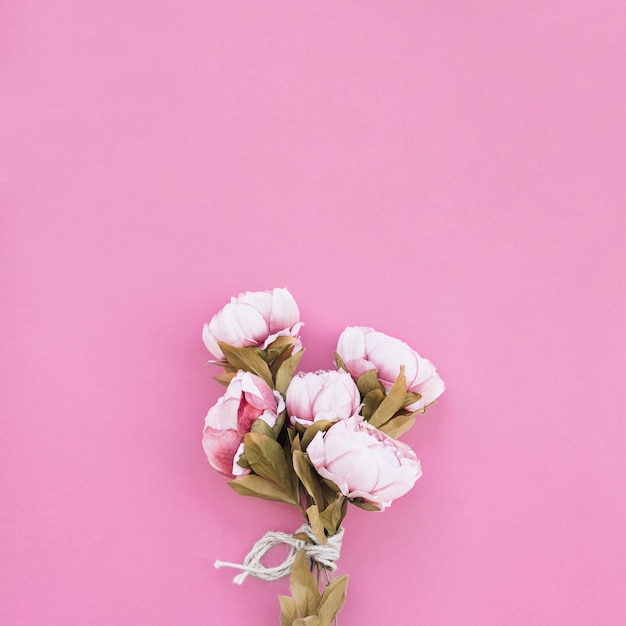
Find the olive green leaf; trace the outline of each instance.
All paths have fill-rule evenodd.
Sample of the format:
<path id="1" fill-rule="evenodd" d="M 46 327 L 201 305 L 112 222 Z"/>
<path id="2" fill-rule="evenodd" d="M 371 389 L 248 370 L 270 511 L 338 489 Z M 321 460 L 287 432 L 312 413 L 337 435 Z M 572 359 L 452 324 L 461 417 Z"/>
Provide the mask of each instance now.
<path id="1" fill-rule="evenodd" d="M 365 420 L 369 420 L 378 408 L 385 398 L 384 392 L 378 389 L 372 389 L 363 399 L 363 406 L 361 410 L 361 413 Z"/>
<path id="2" fill-rule="evenodd" d="M 294 425 L 294 429 L 298 435 L 303 436 L 305 431 L 307 427 L 299 422 L 297 420 Z"/>
<path id="3" fill-rule="evenodd" d="M 291 356 L 282 363 L 275 374 L 276 388 L 284 397 L 285 395 L 294 373 L 302 357 L 304 351 L 302 350 Z"/>
<path id="4" fill-rule="evenodd" d="M 282 446 L 270 436 L 254 432 L 248 432 L 244 438 L 244 451 L 247 461 L 255 474 L 273 483 L 289 494 L 293 494 L 293 500 L 297 502 L 297 480 L 287 464 Z"/>
<path id="5" fill-rule="evenodd" d="M 236 376 L 236 372 L 232 371 L 228 372 L 212 377 L 215 381 L 224 386 L 227 387 L 235 376 Z"/>
<path id="6" fill-rule="evenodd" d="M 338 369 L 343 369 L 344 371 L 348 371 L 346 366 L 343 360 L 340 355 L 336 352 L 334 352 L 334 358 L 336 365 Z"/>
<path id="7" fill-rule="evenodd" d="M 292 444 L 288 437 L 282 438 L 282 452 L 285 463 L 287 465 L 294 494 L 299 503 L 301 500 L 301 486 L 293 465 L 293 459 Z"/>
<path id="8" fill-rule="evenodd" d="M 318 479 L 321 485 L 324 498 L 325 502 L 328 503 L 334 502 L 341 495 L 341 491 L 337 485 L 332 481 L 326 478 L 320 477 Z"/>
<path id="9" fill-rule="evenodd" d="M 392 417 L 401 407 L 406 395 L 406 378 L 404 374 L 404 366 L 400 366 L 400 371 L 396 380 L 384 399 L 370 418 L 369 423 L 376 427 L 380 427 Z"/>
<path id="10" fill-rule="evenodd" d="M 307 616 L 316 615 L 321 599 L 317 584 L 307 564 L 304 550 L 300 550 L 294 561 L 291 573 L 291 589 L 298 611 L 301 616 Z"/>
<path id="11" fill-rule="evenodd" d="M 261 434 L 269 437 L 275 440 L 274 432 L 273 428 L 268 425 L 263 419 L 256 419 L 251 426 L 251 432 Z"/>
<path id="12" fill-rule="evenodd" d="M 409 430 L 415 424 L 415 419 L 412 414 L 408 414 L 395 417 L 388 421 L 379 428 L 379 430 L 393 438 L 396 439 Z"/>
<path id="13" fill-rule="evenodd" d="M 321 521 L 329 536 L 331 536 L 337 533 L 347 512 L 347 506 L 348 500 L 343 495 L 339 495 L 336 499 L 327 506 L 319 515 Z"/>
<path id="14" fill-rule="evenodd" d="M 244 453 L 241 453 L 237 459 L 236 464 L 245 469 L 251 469 L 249 463 L 248 463 Z"/>
<path id="15" fill-rule="evenodd" d="M 270 370 L 273 378 L 275 379 L 276 374 L 281 365 L 289 358 L 292 356 L 295 345 L 294 347 L 293 345 L 288 347 L 283 351 L 271 362 L 270 366 Z"/>
<path id="16" fill-rule="evenodd" d="M 260 351 L 263 357 L 267 362 L 272 362 L 282 354 L 286 350 L 294 345 L 296 338 L 292 336 L 279 336 L 264 350 Z"/>
<path id="17" fill-rule="evenodd" d="M 297 532 L 292 535 L 294 539 L 297 539 L 311 545 L 315 543 L 305 532 Z"/>
<path id="18" fill-rule="evenodd" d="M 317 540 L 320 545 L 327 543 L 324 526 L 320 518 L 320 514 L 317 505 L 312 505 L 306 509 L 307 517 L 310 525 Z"/>
<path id="19" fill-rule="evenodd" d="M 325 501 L 323 491 L 320 483 L 320 479 L 318 475 L 306 454 L 298 450 L 294 450 L 292 458 L 294 470 L 308 493 L 320 510 L 325 509 Z"/>
<path id="20" fill-rule="evenodd" d="M 274 439 L 278 439 L 283 428 L 286 416 L 286 410 L 284 410 L 278 414 L 276 423 L 272 428 L 272 435 Z"/>
<path id="21" fill-rule="evenodd" d="M 297 618 L 298 620 L 296 603 L 293 597 L 279 595 L 278 598 L 281 607 L 280 618 L 280 626 L 291 626 Z"/>
<path id="22" fill-rule="evenodd" d="M 288 435 L 291 445 L 292 451 L 301 451 L 300 435 L 291 429 L 288 429 Z"/>
<path id="23" fill-rule="evenodd" d="M 421 394 L 415 392 L 407 391 L 405 397 L 405 398 L 402 404 L 402 408 L 405 408 L 407 406 L 416 402 L 422 397 Z"/>
<path id="24" fill-rule="evenodd" d="M 356 379 L 356 383 L 362 398 L 364 398 L 371 390 L 379 390 L 384 393 L 384 388 L 380 382 L 378 376 L 376 369 L 372 369 L 363 373 Z"/>
<path id="25" fill-rule="evenodd" d="M 306 428 L 304 433 L 301 438 L 301 444 L 302 450 L 306 450 L 309 444 L 318 432 L 324 432 L 328 430 L 333 424 L 330 420 L 318 420 Z"/>
<path id="26" fill-rule="evenodd" d="M 255 348 L 248 347 L 240 348 L 232 346 L 223 342 L 218 343 L 229 364 L 236 369 L 250 372 L 259 376 L 271 387 L 273 387 L 273 383 L 270 371 L 267 364 L 257 352 Z"/>
<path id="27" fill-rule="evenodd" d="M 293 505 L 299 505 L 298 500 L 294 498 L 294 494 L 254 474 L 248 474 L 237 478 L 228 482 L 228 483 L 235 492 L 241 495 L 257 497 L 262 499 L 281 502 Z"/>
<path id="28" fill-rule="evenodd" d="M 346 592 L 349 576 L 347 575 L 342 575 L 332 581 L 324 591 L 322 595 L 318 612 L 319 622 L 320 626 L 330 626 L 332 621 L 344 605 L 346 597 Z"/>
<path id="29" fill-rule="evenodd" d="M 350 500 L 352 504 L 364 510 L 369 511 L 381 511 L 381 508 L 379 506 L 368 503 L 357 498 Z"/>

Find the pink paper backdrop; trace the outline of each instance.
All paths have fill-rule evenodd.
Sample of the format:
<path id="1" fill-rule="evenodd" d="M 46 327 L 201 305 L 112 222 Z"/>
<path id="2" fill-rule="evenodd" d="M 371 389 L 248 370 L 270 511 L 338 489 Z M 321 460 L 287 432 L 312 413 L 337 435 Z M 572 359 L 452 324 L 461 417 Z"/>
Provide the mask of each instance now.
<path id="1" fill-rule="evenodd" d="M 282 2 L 5 0 L 0 6 L 1 349 L 2 375 L 0 623 L 10 625 L 277 624 L 277 594 L 288 592 L 288 582 L 231 584 L 231 572 L 213 569 L 214 559 L 238 560 L 267 529 L 292 531 L 301 521 L 289 507 L 238 497 L 210 469 L 199 446 L 204 415 L 220 394 L 200 338 L 201 325 L 236 292 L 287 285 L 300 303 L 306 348 L 303 369 L 329 368 L 336 337 L 346 325 L 370 325 L 404 339 L 437 364 L 449 390 L 406 438 L 421 458 L 425 474 L 412 492 L 383 514 L 350 511 L 339 572 L 352 574 L 342 625 L 620 625 L 626 612 L 626 438 L 624 402 L 624 219 L 626 11 L 622 2 L 541 0 L 536 2 Z"/>

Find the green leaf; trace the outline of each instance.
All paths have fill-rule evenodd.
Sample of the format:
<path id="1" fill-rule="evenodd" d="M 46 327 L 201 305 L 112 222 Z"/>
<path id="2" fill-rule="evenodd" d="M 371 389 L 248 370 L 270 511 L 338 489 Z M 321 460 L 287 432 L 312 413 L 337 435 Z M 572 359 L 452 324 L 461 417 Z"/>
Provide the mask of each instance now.
<path id="1" fill-rule="evenodd" d="M 273 428 L 268 425 L 263 419 L 256 419 L 251 426 L 251 432 L 261 434 L 269 437 L 275 439 Z"/>
<path id="2" fill-rule="evenodd" d="M 218 343 L 229 364 L 236 369 L 250 372 L 259 376 L 271 387 L 273 387 L 273 383 L 270 371 L 266 362 L 260 357 L 255 348 L 250 347 L 240 348 L 232 346 L 223 342 Z"/>
<path id="3" fill-rule="evenodd" d="M 295 450 L 292 457 L 294 470 L 300 479 L 308 494 L 313 498 L 313 502 L 317 505 L 319 510 L 325 509 L 325 501 L 321 485 L 319 476 L 310 461 L 307 455 L 301 451 Z"/>
<path id="4" fill-rule="evenodd" d="M 333 620 L 345 603 L 347 586 L 349 578 L 349 575 L 342 575 L 332 581 L 324 591 L 322 595 L 318 612 L 320 626 L 330 626 Z"/>
<path id="5" fill-rule="evenodd" d="M 277 391 L 282 395 L 285 396 L 286 392 L 295 371 L 304 352 L 301 350 L 283 362 L 277 371 L 275 377 Z"/>
<path id="6" fill-rule="evenodd" d="M 302 617 L 316 615 L 321 599 L 317 584 L 307 564 L 304 550 L 300 550 L 293 564 L 291 574 L 291 589 L 293 597 L 296 603 L 297 609 Z"/>
<path id="7" fill-rule="evenodd" d="M 398 376 L 392 387 L 385 398 L 368 421 L 375 427 L 379 427 L 390 419 L 402 406 L 406 393 L 406 378 L 404 374 L 404 366 L 400 366 L 400 371 Z"/>
<path id="8" fill-rule="evenodd" d="M 406 415 L 401 415 L 393 418 L 380 427 L 379 430 L 393 438 L 396 439 L 409 430 L 415 424 L 415 419 L 411 413 Z"/>
<path id="9" fill-rule="evenodd" d="M 228 482 L 232 489 L 240 495 L 257 497 L 262 499 L 281 502 L 293 505 L 299 505 L 298 501 L 294 499 L 294 495 L 284 490 L 280 487 L 254 474 L 248 474 L 237 478 Z"/>
<path id="10" fill-rule="evenodd" d="M 384 388 L 380 382 L 378 376 L 376 369 L 372 369 L 363 373 L 356 379 L 356 383 L 362 398 L 363 398 L 370 392 L 374 390 L 379 390 L 384 393 Z"/>
<path id="11" fill-rule="evenodd" d="M 292 626 L 293 622 L 298 619 L 296 603 L 292 597 L 279 595 L 278 598 L 281 607 L 280 618 L 280 626 Z"/>
<path id="12" fill-rule="evenodd" d="M 343 360 L 340 355 L 336 352 L 334 352 L 334 358 L 336 365 L 338 369 L 343 369 L 344 371 L 348 371 L 346 366 Z"/>
<path id="13" fill-rule="evenodd" d="M 292 535 L 293 539 L 298 539 L 308 544 L 313 545 L 315 542 L 304 532 L 297 532 Z"/>
<path id="14" fill-rule="evenodd" d="M 270 369 L 272 376 L 274 380 L 277 372 L 280 367 L 287 359 L 291 357 L 295 346 L 290 346 L 282 352 L 272 361 L 270 365 Z"/>
<path id="15" fill-rule="evenodd" d="M 284 425 L 286 416 L 286 410 L 283 410 L 278 414 L 276 423 L 272 428 L 272 437 L 277 440 L 279 437 Z"/>
<path id="16" fill-rule="evenodd" d="M 292 429 L 288 429 L 288 435 L 291 445 L 292 452 L 298 450 L 296 451 L 301 451 L 301 445 L 300 438 L 299 434 Z"/>
<path id="17" fill-rule="evenodd" d="M 229 385 L 232 380 L 236 375 L 236 372 L 227 372 L 213 377 L 213 380 L 226 387 Z"/>
<path id="18" fill-rule="evenodd" d="M 402 406 L 403 409 L 407 406 L 416 402 L 422 397 L 421 394 L 414 392 L 407 391 Z"/>
<path id="19" fill-rule="evenodd" d="M 297 502 L 297 482 L 287 463 L 282 446 L 270 436 L 254 432 L 245 434 L 244 441 L 244 451 L 247 461 L 255 474 L 272 482 L 288 493 L 293 494 L 293 500 Z"/>
<path id="20" fill-rule="evenodd" d="M 319 481 L 321 485 L 324 498 L 325 502 L 328 503 L 334 502 L 342 493 L 338 486 L 332 481 L 326 478 L 319 477 Z"/>
<path id="21" fill-rule="evenodd" d="M 294 425 L 294 429 L 298 435 L 303 436 L 305 431 L 307 427 L 304 425 L 296 421 Z"/>
<path id="22" fill-rule="evenodd" d="M 309 444 L 318 432 L 324 432 L 328 430 L 333 424 L 330 420 L 318 420 L 306 428 L 304 433 L 301 438 L 301 444 L 302 450 L 306 450 Z"/>
<path id="23" fill-rule="evenodd" d="M 363 509 L 363 510 L 376 512 L 381 511 L 381 508 L 377 506 L 363 501 L 357 498 L 350 500 L 351 503 L 359 508 Z"/>
<path id="24" fill-rule="evenodd" d="M 374 389 L 367 394 L 363 399 L 363 405 L 361 412 L 365 420 L 369 420 L 383 401 L 385 398 L 384 392 L 378 389 Z"/>
<path id="25" fill-rule="evenodd" d="M 249 463 L 248 463 L 244 453 L 243 453 L 241 454 L 240 454 L 236 462 L 241 467 L 245 469 L 251 469 Z"/>
<path id="26" fill-rule="evenodd" d="M 320 519 L 329 536 L 331 536 L 337 533 L 346 514 L 348 499 L 341 495 L 328 505 L 324 511 L 320 513 Z"/>
<path id="27" fill-rule="evenodd" d="M 264 350 L 260 351 L 264 354 L 265 361 L 272 362 L 281 355 L 284 351 L 293 346 L 296 341 L 296 338 L 292 336 L 279 336 Z"/>
<path id="28" fill-rule="evenodd" d="M 317 540 L 320 545 L 327 543 L 327 539 L 324 530 L 324 526 L 320 518 L 319 510 L 316 505 L 312 505 L 306 509 L 307 517 L 310 525 Z"/>

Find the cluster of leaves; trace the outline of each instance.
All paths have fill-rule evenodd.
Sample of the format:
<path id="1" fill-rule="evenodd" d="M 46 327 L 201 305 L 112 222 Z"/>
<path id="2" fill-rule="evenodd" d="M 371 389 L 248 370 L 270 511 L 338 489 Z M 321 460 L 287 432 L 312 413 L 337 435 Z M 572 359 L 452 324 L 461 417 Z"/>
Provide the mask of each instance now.
<path id="1" fill-rule="evenodd" d="M 279 596 L 281 610 L 280 615 L 280 626 L 330 626 L 345 602 L 348 575 L 339 576 L 327 585 L 322 594 L 319 590 L 319 584 L 307 566 L 304 551 L 300 551 L 295 560 L 290 576 L 292 596 Z"/>

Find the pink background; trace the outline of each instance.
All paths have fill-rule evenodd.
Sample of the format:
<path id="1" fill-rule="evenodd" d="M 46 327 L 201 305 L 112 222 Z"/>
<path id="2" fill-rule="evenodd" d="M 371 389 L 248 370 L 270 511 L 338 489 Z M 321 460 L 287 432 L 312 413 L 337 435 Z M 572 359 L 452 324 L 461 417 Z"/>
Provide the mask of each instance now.
<path id="1" fill-rule="evenodd" d="M 231 572 L 212 568 L 214 559 L 239 560 L 267 529 L 293 531 L 301 522 L 295 509 L 236 496 L 204 460 L 200 440 L 204 416 L 221 392 L 200 337 L 202 323 L 238 291 L 287 286 L 298 300 L 305 325 L 303 370 L 329 367 L 336 338 L 345 325 L 370 325 L 404 339 L 436 364 L 449 390 L 406 437 L 423 462 L 424 475 L 414 490 L 382 515 L 350 510 L 339 572 L 352 574 L 342 625 L 604 625 L 621 624 L 626 610 L 626 484 L 624 258 L 626 11 L 622 2 L 541 0 L 534 2 L 280 2 L 4 0 L 0 6 L 0 143 L 2 375 L 0 623 L 10 625 L 277 624 L 277 594 L 288 592 L 288 582 L 247 581 L 243 589 L 231 584 Z"/>

